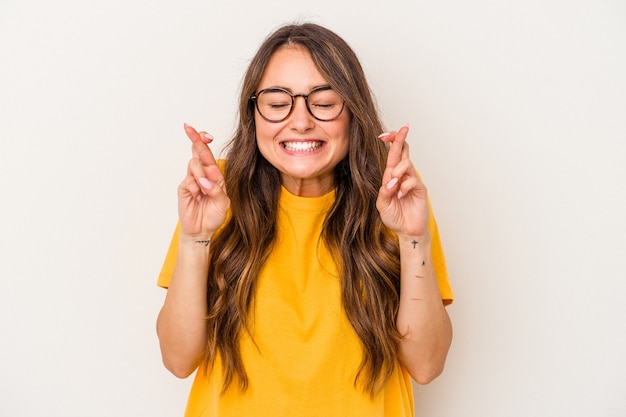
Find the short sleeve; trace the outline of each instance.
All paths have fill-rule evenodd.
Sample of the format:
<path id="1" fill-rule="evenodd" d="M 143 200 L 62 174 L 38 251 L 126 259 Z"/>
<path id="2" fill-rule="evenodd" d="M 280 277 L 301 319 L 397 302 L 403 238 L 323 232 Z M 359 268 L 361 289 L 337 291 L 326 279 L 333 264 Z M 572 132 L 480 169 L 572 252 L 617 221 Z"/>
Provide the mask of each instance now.
<path id="1" fill-rule="evenodd" d="M 178 249 L 178 245 L 180 230 L 180 223 L 177 223 L 172 239 L 167 252 L 160 272 L 158 278 L 157 285 L 164 288 L 168 288 L 173 272 L 176 261 Z"/>
<path id="2" fill-rule="evenodd" d="M 428 226 L 431 236 L 431 254 L 435 272 L 439 288 L 444 305 L 448 305 L 452 303 L 454 299 L 452 288 L 449 281 L 449 277 L 442 245 L 436 220 L 432 208 L 430 200 L 428 201 L 429 211 L 429 219 Z"/>

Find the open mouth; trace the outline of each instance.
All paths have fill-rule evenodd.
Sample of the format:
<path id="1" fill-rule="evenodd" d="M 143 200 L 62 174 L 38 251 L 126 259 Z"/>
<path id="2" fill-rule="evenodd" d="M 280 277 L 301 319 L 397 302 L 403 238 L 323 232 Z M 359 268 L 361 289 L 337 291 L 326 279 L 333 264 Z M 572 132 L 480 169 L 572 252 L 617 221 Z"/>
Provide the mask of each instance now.
<path id="1" fill-rule="evenodd" d="M 293 142 L 289 141 L 287 142 L 283 142 L 282 145 L 285 150 L 292 152 L 312 152 L 317 150 L 322 147 L 324 142 L 320 141 L 295 141 Z"/>

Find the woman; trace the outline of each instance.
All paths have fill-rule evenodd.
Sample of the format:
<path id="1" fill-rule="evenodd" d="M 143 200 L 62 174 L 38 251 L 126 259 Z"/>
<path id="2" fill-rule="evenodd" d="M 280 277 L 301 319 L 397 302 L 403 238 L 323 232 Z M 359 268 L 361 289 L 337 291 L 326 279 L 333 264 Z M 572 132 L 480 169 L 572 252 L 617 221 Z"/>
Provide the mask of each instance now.
<path id="1" fill-rule="evenodd" d="M 213 136 L 184 125 L 194 149 L 185 178 L 178 189 L 179 223 L 158 283 L 169 290 L 156 323 L 164 365 L 182 379 L 198 369 L 187 407 L 186 416 L 413 416 L 413 403 L 410 378 L 426 384 L 442 371 L 453 333 L 444 305 L 453 301 L 434 219 L 429 210 L 427 191 L 408 156 L 408 124 L 395 132 L 384 133 L 361 66 L 351 48 L 333 32 L 314 24 L 283 26 L 267 38 L 251 62 L 242 87 L 237 131 L 228 146 L 227 161 L 216 161 L 209 147 Z"/>

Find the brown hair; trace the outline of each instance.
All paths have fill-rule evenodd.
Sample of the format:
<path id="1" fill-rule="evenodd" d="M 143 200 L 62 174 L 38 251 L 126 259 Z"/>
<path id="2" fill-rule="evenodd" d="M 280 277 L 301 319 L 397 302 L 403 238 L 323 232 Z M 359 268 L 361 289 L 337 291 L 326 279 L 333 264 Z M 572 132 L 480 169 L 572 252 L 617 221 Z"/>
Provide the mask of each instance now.
<path id="1" fill-rule="evenodd" d="M 330 30 L 315 24 L 307 23 L 282 26 L 267 38 L 253 58 L 245 75 L 240 98 L 238 127 L 227 148 L 226 189 L 231 201 L 231 215 L 211 244 L 207 299 L 209 312 L 207 321 L 208 337 L 205 366 L 212 366 L 219 350 L 224 370 L 224 392 L 237 376 L 242 389 L 247 389 L 248 380 L 239 349 L 239 339 L 242 331 L 248 331 L 248 314 L 255 291 L 258 274 L 272 248 L 276 233 L 276 221 L 281 183 L 279 172 L 260 153 L 256 145 L 254 107 L 250 98 L 255 92 L 271 55 L 284 45 L 296 45 L 306 48 L 318 69 L 334 90 L 342 96 L 350 113 L 349 153 L 335 168 L 336 199 L 325 220 L 321 238 L 333 255 L 340 271 L 343 308 L 362 345 L 363 356 L 355 382 L 372 395 L 380 391 L 395 366 L 400 336 L 395 324 L 399 301 L 399 253 L 396 238 L 383 225 L 375 205 L 386 162 L 387 148 L 377 137 L 383 130 L 365 75 L 356 55 L 345 41 Z"/>

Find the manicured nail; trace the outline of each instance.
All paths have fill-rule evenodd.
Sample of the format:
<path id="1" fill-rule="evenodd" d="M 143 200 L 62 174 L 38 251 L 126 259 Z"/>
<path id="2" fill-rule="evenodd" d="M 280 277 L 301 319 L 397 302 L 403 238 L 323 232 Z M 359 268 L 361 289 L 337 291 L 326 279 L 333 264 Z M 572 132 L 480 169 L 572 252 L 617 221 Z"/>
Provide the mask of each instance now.
<path id="1" fill-rule="evenodd" d="M 196 198 L 196 199 L 199 203 L 202 199 L 202 196 L 200 195 L 199 194 Z"/>
<path id="2" fill-rule="evenodd" d="M 407 122 L 405 125 L 407 128 L 410 128 L 410 123 Z"/>
<path id="3" fill-rule="evenodd" d="M 185 129 L 190 126 L 186 123 L 184 123 L 184 127 Z"/>
<path id="4" fill-rule="evenodd" d="M 390 133 L 389 132 L 385 132 L 381 134 L 377 137 L 381 139 L 390 135 Z"/>
<path id="5" fill-rule="evenodd" d="M 206 188 L 207 189 L 211 189 L 213 185 L 213 183 L 206 178 L 202 177 L 198 179 L 198 181 L 202 187 Z"/>
<path id="6" fill-rule="evenodd" d="M 397 184 L 398 180 L 398 178 L 393 178 L 388 182 L 386 186 L 388 190 L 390 190 Z"/>
<path id="7" fill-rule="evenodd" d="M 398 199 L 401 199 L 403 195 L 402 191 L 398 191 L 397 196 Z"/>
<path id="8" fill-rule="evenodd" d="M 203 132 L 203 137 L 208 140 L 214 140 L 214 137 L 210 134 L 205 132 L 204 134 Z"/>

